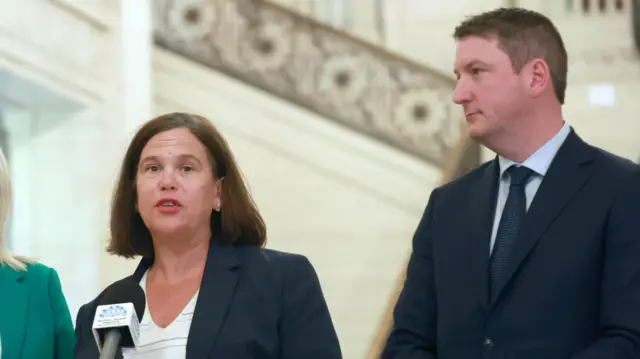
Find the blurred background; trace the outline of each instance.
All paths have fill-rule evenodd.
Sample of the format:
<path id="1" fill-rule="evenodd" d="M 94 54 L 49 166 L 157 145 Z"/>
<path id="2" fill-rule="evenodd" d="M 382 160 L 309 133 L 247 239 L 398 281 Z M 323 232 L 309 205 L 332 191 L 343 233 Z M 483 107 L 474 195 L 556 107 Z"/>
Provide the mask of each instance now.
<path id="1" fill-rule="evenodd" d="M 7 154 L 14 188 L 14 209 L 9 227 L 9 245 L 16 253 L 35 257 L 58 270 L 72 314 L 109 284 L 131 273 L 138 263 L 107 256 L 104 251 L 112 185 L 129 139 L 140 124 L 155 115 L 177 111 L 195 112 L 210 118 L 228 140 L 267 223 L 270 248 L 301 253 L 309 257 L 318 273 L 347 359 L 375 358 L 386 335 L 414 232 L 431 190 L 494 155 L 466 138 L 462 113 L 452 102 L 454 42 L 451 36 L 454 26 L 470 14 L 502 6 L 519 6 L 541 11 L 556 23 L 569 50 L 569 83 L 564 117 L 586 141 L 633 160 L 640 159 L 640 38 L 639 1 L 627 0 L 34 0 L 0 0 L 0 147 Z"/>

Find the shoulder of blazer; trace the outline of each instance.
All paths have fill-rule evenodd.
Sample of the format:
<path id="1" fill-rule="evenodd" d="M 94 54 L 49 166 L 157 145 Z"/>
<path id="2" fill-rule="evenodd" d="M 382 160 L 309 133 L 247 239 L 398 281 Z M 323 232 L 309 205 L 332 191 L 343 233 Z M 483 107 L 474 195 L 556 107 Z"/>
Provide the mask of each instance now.
<path id="1" fill-rule="evenodd" d="M 301 254 L 287 252 L 255 246 L 239 246 L 234 248 L 236 248 L 241 266 L 247 269 L 247 272 L 254 273 L 258 276 L 266 276 L 277 280 L 280 284 L 287 277 L 299 270 L 307 271 L 308 267 L 313 267 L 311 263 L 307 257 Z"/>
<path id="2" fill-rule="evenodd" d="M 26 295 L 33 296 L 36 300 L 40 301 L 48 299 L 48 291 L 50 284 L 54 277 L 54 270 L 40 263 L 26 263 L 26 270 L 21 270 L 15 269 L 6 264 L 0 264 L 0 282 L 7 284 L 18 284 L 29 287 L 29 290 L 22 292 Z"/>
<path id="3" fill-rule="evenodd" d="M 55 270 L 52 268 L 40 263 L 37 262 L 33 263 L 26 263 L 27 268 L 25 272 L 26 276 L 27 276 L 29 281 L 39 282 L 43 283 L 48 284 L 54 274 Z"/>
<path id="4" fill-rule="evenodd" d="M 61 281 L 56 270 L 43 264 L 35 262 L 36 263 L 27 263 L 27 268 L 25 272 L 25 282 L 32 288 L 37 289 L 31 293 L 45 294 L 47 295 L 38 296 L 38 300 L 44 300 L 45 298 L 49 301 L 48 305 L 54 310 L 56 315 L 70 316 L 68 312 L 68 308 L 61 284 Z"/>
<path id="5" fill-rule="evenodd" d="M 495 158 L 480 165 L 469 172 L 454 179 L 434 189 L 434 191 L 443 192 L 456 191 L 462 188 L 464 188 L 479 182 L 479 181 L 486 176 L 497 176 L 498 172 L 497 159 Z"/>
<path id="6" fill-rule="evenodd" d="M 29 283 L 38 284 L 45 284 L 49 281 L 54 270 L 47 266 L 37 262 L 26 262 L 26 270 L 18 270 L 13 268 L 7 264 L 0 264 L 0 273 L 13 279 L 18 280 L 26 277 L 29 281 Z"/>
<path id="7" fill-rule="evenodd" d="M 623 173 L 632 173 L 640 170 L 640 165 L 628 159 L 619 156 L 597 147 L 589 146 L 593 150 L 595 154 L 596 162 L 603 166 L 607 167 L 606 172 L 602 172 L 609 176 L 611 171 L 617 171 Z"/>
<path id="8" fill-rule="evenodd" d="M 40 263 L 34 262 L 26 262 L 26 270 L 17 270 L 4 263 L 0 268 L 0 273 L 10 279 L 21 282 L 32 288 L 46 290 L 51 282 L 57 275 L 53 269 Z"/>
<path id="9" fill-rule="evenodd" d="M 43 264 L 35 262 L 36 263 L 28 263 L 25 274 L 27 283 L 32 287 L 45 289 L 50 296 L 57 296 L 55 297 L 49 297 L 49 300 L 58 300 L 60 297 L 64 297 L 61 286 L 61 282 L 56 270 Z"/>
<path id="10" fill-rule="evenodd" d="M 9 282 L 13 282 L 21 280 L 26 276 L 26 270 L 17 270 L 5 263 L 0 263 L 0 282 L 5 280 Z"/>
<path id="11" fill-rule="evenodd" d="M 235 247 L 238 252 L 241 264 L 250 266 L 253 265 L 261 267 L 268 267 L 276 269 L 280 269 L 284 267 L 288 267 L 297 263 L 304 262 L 308 262 L 308 259 L 303 255 L 255 246 L 240 246 Z"/>

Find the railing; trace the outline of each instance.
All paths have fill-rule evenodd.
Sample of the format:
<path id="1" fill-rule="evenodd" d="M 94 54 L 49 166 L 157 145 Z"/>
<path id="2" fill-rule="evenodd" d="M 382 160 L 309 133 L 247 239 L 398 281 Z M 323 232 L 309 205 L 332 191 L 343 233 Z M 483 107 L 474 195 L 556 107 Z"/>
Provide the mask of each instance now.
<path id="1" fill-rule="evenodd" d="M 275 3 L 281 4 L 293 9 L 298 12 L 323 22 L 323 23 L 348 31 L 350 26 L 353 22 L 353 13 L 351 5 L 353 0 L 305 0 L 277 1 L 271 0 Z"/>
<path id="2" fill-rule="evenodd" d="M 442 182 L 440 183 L 445 184 L 469 172 L 481 163 L 481 148 L 479 144 L 467 137 L 460 139 L 458 145 L 451 153 L 446 162 Z M 365 359 L 378 359 L 381 354 L 391 330 L 393 326 L 393 311 L 397 300 L 403 287 L 406 275 L 406 267 L 399 276 L 393 292 L 389 298 L 386 309 L 381 318 L 380 322 L 366 356 Z"/>
<path id="3" fill-rule="evenodd" d="M 286 6 L 320 21 L 348 32 L 362 35 L 366 39 L 381 45 L 385 45 L 387 36 L 385 7 L 387 1 L 394 1 L 392 0 L 370 0 L 364 5 L 357 0 L 270 0 Z"/>
<path id="4" fill-rule="evenodd" d="M 453 78 L 341 31 L 284 7 L 267 1 L 253 0 L 218 0 L 198 1 L 176 0 L 153 0 L 155 44 L 318 113 L 341 124 L 440 166 L 461 135 L 462 112 L 450 101 L 455 83 Z"/>
<path id="5" fill-rule="evenodd" d="M 632 0 L 565 0 L 566 9 L 568 13 L 597 14 L 618 13 L 626 13 L 630 8 Z"/>
<path id="6" fill-rule="evenodd" d="M 543 6 L 544 9 L 539 9 L 553 17 L 563 16 L 574 17 L 593 17 L 597 18 L 621 15 L 630 15 L 634 0 L 548 0 Z M 516 1 L 516 6 L 520 4 Z M 526 0 L 521 1 L 526 3 Z"/>

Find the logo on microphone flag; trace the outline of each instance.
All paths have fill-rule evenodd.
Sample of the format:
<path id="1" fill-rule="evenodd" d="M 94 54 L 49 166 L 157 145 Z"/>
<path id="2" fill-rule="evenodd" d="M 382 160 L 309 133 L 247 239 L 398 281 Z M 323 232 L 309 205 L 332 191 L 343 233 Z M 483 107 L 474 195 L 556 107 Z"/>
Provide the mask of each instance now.
<path id="1" fill-rule="evenodd" d="M 125 329 L 127 338 L 130 335 L 135 348 L 138 344 L 139 334 L 140 331 L 138 318 L 134 308 L 133 303 L 119 303 L 121 304 L 101 305 L 97 307 L 92 327 L 95 340 L 100 348 L 103 344 L 100 334 L 110 329 Z"/>

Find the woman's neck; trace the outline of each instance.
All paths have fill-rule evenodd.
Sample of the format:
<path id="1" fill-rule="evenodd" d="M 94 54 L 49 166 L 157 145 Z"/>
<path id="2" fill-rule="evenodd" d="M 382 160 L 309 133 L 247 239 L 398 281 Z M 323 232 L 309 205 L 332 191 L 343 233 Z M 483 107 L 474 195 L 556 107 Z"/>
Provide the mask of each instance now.
<path id="1" fill-rule="evenodd" d="M 205 265 L 210 244 L 210 236 L 196 236 L 190 239 L 180 238 L 154 238 L 154 262 L 152 266 L 149 270 L 149 275 L 166 283 L 171 283 L 178 282 L 196 276 L 201 276 L 204 270 Z"/>

